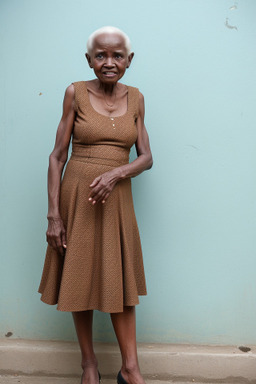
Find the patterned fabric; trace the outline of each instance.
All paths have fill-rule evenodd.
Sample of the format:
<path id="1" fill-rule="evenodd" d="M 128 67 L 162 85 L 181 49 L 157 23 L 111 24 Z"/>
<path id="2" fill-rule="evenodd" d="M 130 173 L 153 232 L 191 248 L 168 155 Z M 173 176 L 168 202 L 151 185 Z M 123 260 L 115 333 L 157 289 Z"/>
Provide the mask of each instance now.
<path id="1" fill-rule="evenodd" d="M 72 155 L 67 165 L 61 185 L 60 202 L 60 211 L 67 233 L 67 248 L 64 259 L 58 255 L 56 251 L 48 245 L 42 277 L 39 291 L 42 295 L 41 300 L 49 305 L 58 304 L 57 309 L 63 311 L 80 311 L 94 309 L 111 313 L 123 311 L 123 306 L 132 306 L 139 303 L 138 295 L 146 295 L 146 288 L 140 239 L 133 204 L 130 178 L 121 181 L 116 184 L 105 204 L 100 203 L 93 206 L 88 201 L 90 190 L 89 186 L 95 177 L 118 166 L 129 163 L 129 152 L 137 137 L 136 123 L 139 105 L 139 92 L 137 88 L 128 87 L 128 109 L 124 115 L 117 117 L 108 117 L 97 112 L 90 103 L 86 82 L 74 82 L 76 116 L 74 125 L 72 143 Z"/>

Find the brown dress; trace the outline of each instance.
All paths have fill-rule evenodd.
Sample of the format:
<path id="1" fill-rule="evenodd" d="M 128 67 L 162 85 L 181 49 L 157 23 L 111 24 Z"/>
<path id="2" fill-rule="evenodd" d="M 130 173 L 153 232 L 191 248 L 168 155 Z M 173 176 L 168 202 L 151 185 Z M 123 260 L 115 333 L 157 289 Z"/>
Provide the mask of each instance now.
<path id="1" fill-rule="evenodd" d="M 57 309 L 63 311 L 81 311 L 94 309 L 111 313 L 123 311 L 123 306 L 132 306 L 139 303 L 138 295 L 146 295 L 146 288 L 140 240 L 133 204 L 130 177 L 118 182 L 108 198 L 105 204 L 98 203 L 94 206 L 87 201 L 90 191 L 89 186 L 96 177 L 114 168 L 128 163 L 130 149 L 137 139 L 136 121 L 139 107 L 139 92 L 137 88 L 128 87 L 128 109 L 124 115 L 116 117 L 108 117 L 97 112 L 92 106 L 89 99 L 86 82 L 82 81 L 74 83 L 76 116 L 73 129 L 72 148 L 72 154 L 68 162 L 61 185 L 60 202 L 60 211 L 67 233 L 67 247 L 64 259 L 52 248 L 48 245 L 39 292 L 42 294 L 41 300 L 49 305 L 58 304 Z"/>

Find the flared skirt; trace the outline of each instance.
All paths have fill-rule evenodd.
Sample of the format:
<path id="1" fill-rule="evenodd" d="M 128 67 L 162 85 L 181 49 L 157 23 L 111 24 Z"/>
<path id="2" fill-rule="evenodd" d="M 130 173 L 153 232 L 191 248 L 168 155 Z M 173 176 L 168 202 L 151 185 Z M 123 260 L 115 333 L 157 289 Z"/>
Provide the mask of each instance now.
<path id="1" fill-rule="evenodd" d="M 57 304 L 57 309 L 63 311 L 81 311 L 95 309 L 108 313 L 122 312 L 124 306 L 132 306 L 139 303 L 138 295 L 146 295 L 146 287 L 140 239 L 134 210 L 131 186 L 131 182 L 129 178 L 119 181 L 115 186 L 105 204 L 99 203 L 92 205 L 88 200 L 90 190 L 89 186 L 96 177 L 112 169 L 115 166 L 90 159 L 84 161 L 71 157 L 67 165 L 61 185 L 60 202 L 60 212 L 66 229 L 67 241 L 67 248 L 64 257 L 60 256 L 52 247 L 48 245 L 45 260 L 39 291 L 42 295 L 41 300 L 48 304 Z"/>

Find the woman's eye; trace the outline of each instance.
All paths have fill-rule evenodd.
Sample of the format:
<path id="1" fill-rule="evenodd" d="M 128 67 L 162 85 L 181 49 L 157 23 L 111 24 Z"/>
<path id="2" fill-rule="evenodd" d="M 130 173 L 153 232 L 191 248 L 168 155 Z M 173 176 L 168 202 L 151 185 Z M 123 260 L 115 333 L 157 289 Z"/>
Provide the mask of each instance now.
<path id="1" fill-rule="evenodd" d="M 120 59 L 122 58 L 122 55 L 121 54 L 117 54 L 116 53 L 115 58 Z"/>
<path id="2" fill-rule="evenodd" d="M 100 53 L 96 55 L 97 60 L 98 59 L 102 59 L 103 58 L 103 54 Z"/>

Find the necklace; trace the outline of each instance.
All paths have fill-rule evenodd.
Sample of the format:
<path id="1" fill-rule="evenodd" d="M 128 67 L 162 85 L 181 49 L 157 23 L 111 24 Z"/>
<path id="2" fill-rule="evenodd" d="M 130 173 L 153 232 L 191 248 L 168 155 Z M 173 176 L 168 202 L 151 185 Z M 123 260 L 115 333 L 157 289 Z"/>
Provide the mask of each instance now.
<path id="1" fill-rule="evenodd" d="M 110 117 L 111 122 L 113 129 L 116 129 L 115 122 L 114 118 L 112 117 Z"/>
<path id="2" fill-rule="evenodd" d="M 102 90 L 104 100 L 107 106 L 113 108 L 114 104 L 115 106 L 116 98 L 116 92 L 115 90 L 114 96 L 114 100 L 112 104 L 109 104 L 107 101 L 105 92 Z"/>

